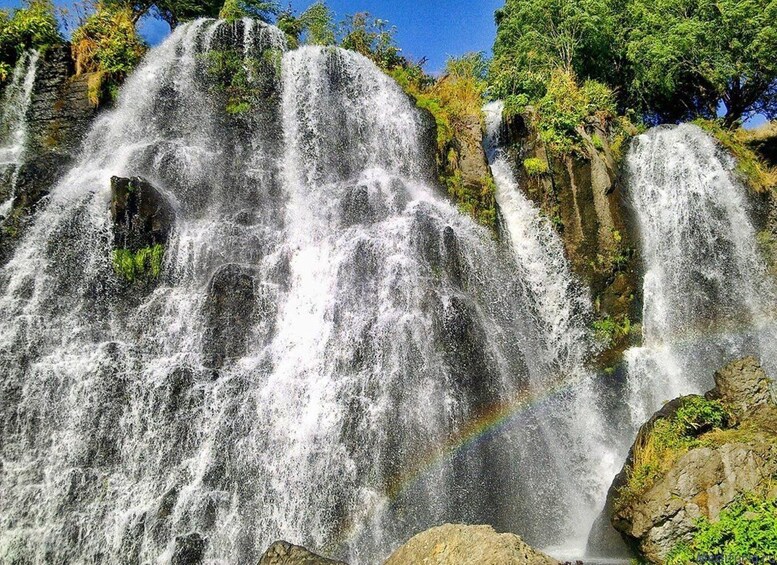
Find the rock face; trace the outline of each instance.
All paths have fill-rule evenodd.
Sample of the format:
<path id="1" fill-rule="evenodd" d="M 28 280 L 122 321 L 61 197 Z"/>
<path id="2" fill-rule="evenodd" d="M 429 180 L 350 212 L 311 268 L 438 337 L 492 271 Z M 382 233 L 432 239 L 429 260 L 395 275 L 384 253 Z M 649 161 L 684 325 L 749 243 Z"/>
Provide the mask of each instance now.
<path id="1" fill-rule="evenodd" d="M 430 565 L 556 565 L 557 561 L 531 548 L 516 535 L 507 533 L 499 534 L 490 526 L 474 526 L 446 524 L 426 531 L 415 536 L 391 555 L 384 565 L 407 565 L 411 564 Z"/>
<path id="2" fill-rule="evenodd" d="M 524 115 L 511 119 L 505 126 L 518 183 L 529 197 L 554 224 L 563 239 L 567 256 L 575 273 L 589 285 L 598 318 L 611 320 L 624 327 L 626 319 L 637 320 L 641 314 L 638 302 L 640 283 L 634 251 L 636 238 L 624 202 L 621 179 L 620 160 L 625 149 L 619 146 L 625 142 L 613 134 L 609 121 L 592 120 L 577 131 L 581 140 L 579 151 L 565 155 L 556 155 L 549 151 L 532 124 L 534 120 L 530 110 Z M 613 366 L 619 361 L 621 353 L 631 344 L 628 332 L 619 332 L 598 361 L 601 366 Z M 529 158 L 547 165 L 547 171 L 533 173 L 524 165 Z"/>
<path id="3" fill-rule="evenodd" d="M 175 213 L 170 203 L 160 191 L 140 177 L 127 178 L 111 177 L 111 212 L 114 236 L 114 247 L 135 251 L 158 244 L 165 245 L 175 222 Z"/>
<path id="4" fill-rule="evenodd" d="M 715 522 L 722 511 L 745 492 L 760 492 L 769 497 L 777 495 L 777 485 L 772 483 L 777 470 L 777 409 L 770 388 L 770 382 L 754 358 L 747 358 L 730 364 L 715 374 L 716 387 L 705 395 L 708 400 L 719 400 L 731 416 L 725 430 L 712 432 L 708 440 L 685 453 L 644 493 L 623 503 L 618 500 L 620 490 L 625 483 L 633 459 L 634 447 L 624 468 L 614 482 L 608 497 L 608 507 L 613 509 L 612 520 L 614 527 L 636 546 L 645 559 L 654 563 L 663 563 L 669 553 L 678 543 L 690 541 L 696 530 L 695 523 L 701 516 Z M 637 442 L 651 431 L 657 420 L 672 417 L 683 399 L 677 399 L 663 408 L 640 430 Z"/>
<path id="5" fill-rule="evenodd" d="M 32 93 L 32 100 L 27 114 L 28 126 L 28 137 L 25 164 L 20 168 L 13 207 L 0 226 L 0 265 L 9 259 L 15 244 L 24 232 L 41 199 L 47 195 L 54 184 L 70 166 L 92 122 L 97 114 L 97 109 L 89 99 L 89 77 L 85 75 L 76 78 L 68 44 L 47 49 L 39 62 Z"/>
<path id="6" fill-rule="evenodd" d="M 260 559 L 258 565 L 347 565 L 341 561 L 331 560 L 315 554 L 302 547 L 294 545 L 284 541 L 279 541 L 272 544 Z"/>

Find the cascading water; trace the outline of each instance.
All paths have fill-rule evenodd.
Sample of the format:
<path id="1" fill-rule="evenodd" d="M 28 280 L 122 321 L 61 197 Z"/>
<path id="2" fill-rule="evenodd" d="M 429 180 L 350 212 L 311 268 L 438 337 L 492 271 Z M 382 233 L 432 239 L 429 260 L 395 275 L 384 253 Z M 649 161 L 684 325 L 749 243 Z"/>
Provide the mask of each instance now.
<path id="1" fill-rule="evenodd" d="M 745 188 L 735 177 L 733 159 L 718 148 L 713 139 L 695 125 L 656 128 L 636 138 L 628 155 L 628 194 L 639 228 L 644 270 L 643 346 L 627 351 L 629 401 L 633 427 L 638 427 L 665 401 L 683 394 L 702 392 L 712 387 L 712 373 L 731 360 L 752 354 L 758 357 L 768 373 L 777 374 L 777 330 L 774 319 L 777 303 L 757 246 L 756 231 L 750 218 Z"/>
<path id="2" fill-rule="evenodd" d="M 523 236 L 511 226 L 512 253 L 458 211 L 426 181 L 432 166 L 421 141 L 429 136 L 423 116 L 392 81 L 361 55 L 332 48 L 307 47 L 287 53 L 279 30 L 247 19 L 233 24 L 203 20 L 179 27 L 126 82 L 115 111 L 103 115 L 90 132 L 77 165 L 58 183 L 0 277 L 0 364 L 3 374 L 0 437 L 0 561 L 53 563 L 169 561 L 178 536 L 195 532 L 207 539 L 206 560 L 240 563 L 253 562 L 269 543 L 281 537 L 363 563 L 375 562 L 416 531 L 444 521 L 486 522 L 519 533 L 535 544 L 560 544 L 574 537 L 605 487 L 601 472 L 576 472 L 607 461 L 589 377 L 578 367 L 588 340 L 579 320 L 582 294 L 558 306 L 559 294 L 575 287 L 549 229 L 525 204 Z M 112 175 L 145 177 L 174 204 L 176 221 L 165 254 L 164 276 L 153 291 L 127 288 L 113 273 L 109 182 Z"/>
<path id="3" fill-rule="evenodd" d="M 39 55 L 37 51 L 29 51 L 20 56 L 14 69 L 10 82 L 5 88 L 0 106 L 0 187 L 4 187 L 0 195 L 0 217 L 6 216 L 11 206 L 14 197 L 19 168 L 23 161 L 27 139 L 27 114 L 31 102 Z"/>
<path id="4" fill-rule="evenodd" d="M 595 373 L 586 369 L 586 363 L 596 348 L 589 327 L 592 311 L 590 297 L 572 273 L 560 237 L 549 222 L 522 192 L 516 181 L 508 155 L 501 147 L 500 139 L 504 106 L 502 102 L 492 102 L 484 108 L 487 127 L 487 152 L 497 189 L 496 196 L 505 233 L 514 255 L 519 278 L 531 300 L 533 317 L 540 330 L 541 342 L 535 352 L 553 372 L 532 378 L 530 384 L 537 396 L 558 388 L 560 376 L 564 391 L 550 396 L 538 417 L 537 425 L 558 467 L 553 488 L 564 493 L 562 505 L 571 525 L 561 543 L 551 551 L 560 556 L 580 557 L 590 528 L 606 494 L 610 479 L 616 472 L 623 449 L 610 433 L 601 409 L 600 392 Z M 522 438 L 527 447 L 520 448 L 529 450 L 534 443 L 530 438 Z"/>

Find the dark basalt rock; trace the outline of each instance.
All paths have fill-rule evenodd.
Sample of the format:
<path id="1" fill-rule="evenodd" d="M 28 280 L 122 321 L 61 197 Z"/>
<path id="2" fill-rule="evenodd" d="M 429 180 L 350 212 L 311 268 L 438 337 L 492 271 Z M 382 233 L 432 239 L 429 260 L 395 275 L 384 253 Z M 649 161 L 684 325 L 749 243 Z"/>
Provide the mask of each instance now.
<path id="1" fill-rule="evenodd" d="M 203 562 L 204 556 L 207 546 L 207 540 L 203 538 L 197 533 L 192 533 L 182 536 L 177 536 L 175 540 L 175 548 L 171 563 L 173 565 L 199 565 Z"/>
<path id="2" fill-rule="evenodd" d="M 5 264 L 11 257 L 16 244 L 28 226 L 40 202 L 50 191 L 56 182 L 71 165 L 98 110 L 89 100 L 88 75 L 75 76 L 69 44 L 48 48 L 39 61 L 27 116 L 28 135 L 25 162 L 19 169 L 13 205 L 9 215 L 0 221 L 0 265 Z"/>
<path id="3" fill-rule="evenodd" d="M 344 562 L 329 559 L 313 553 L 303 547 L 294 545 L 284 541 L 277 541 L 271 545 L 260 559 L 258 565 L 348 565 Z"/>
<path id="4" fill-rule="evenodd" d="M 168 199 L 155 187 L 140 177 L 125 178 L 111 177 L 111 216 L 113 221 L 114 247 L 135 251 L 158 244 L 166 244 L 175 222 L 175 213 Z"/>
<path id="5" fill-rule="evenodd" d="M 253 324 L 256 307 L 256 299 L 253 274 L 244 266 L 233 264 L 228 264 L 219 269 L 211 279 L 204 308 L 204 315 L 206 322 L 206 329 L 203 339 L 203 366 L 216 369 L 223 367 L 230 359 L 238 358 L 245 353 L 248 333 Z"/>

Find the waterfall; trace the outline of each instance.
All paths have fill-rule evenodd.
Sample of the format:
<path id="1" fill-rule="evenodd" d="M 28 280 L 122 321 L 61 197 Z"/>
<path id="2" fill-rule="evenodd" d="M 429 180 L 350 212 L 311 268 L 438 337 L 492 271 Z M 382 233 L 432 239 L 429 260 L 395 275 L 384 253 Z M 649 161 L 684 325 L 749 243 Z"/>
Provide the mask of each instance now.
<path id="1" fill-rule="evenodd" d="M 27 140 L 27 113 L 31 102 L 39 55 L 37 51 L 28 51 L 19 57 L 10 80 L 3 93 L 0 110 L 0 186 L 6 187 L 0 194 L 0 218 L 8 214 L 14 198 L 19 169 L 23 161 Z"/>
<path id="2" fill-rule="evenodd" d="M 529 200 L 517 183 L 508 154 L 501 146 L 503 102 L 492 102 L 485 106 L 486 126 L 486 149 L 496 186 L 496 197 L 506 238 L 513 253 L 519 278 L 531 298 L 532 316 L 540 329 L 541 340 L 534 354 L 542 357 L 553 372 L 543 376 L 563 377 L 563 393 L 549 397 L 537 423 L 539 433 L 546 438 L 546 445 L 558 467 L 551 488 L 563 493 L 563 499 L 559 500 L 570 523 L 563 541 L 549 550 L 560 557 L 573 559 L 582 555 L 589 530 L 604 500 L 610 480 L 617 470 L 623 449 L 608 430 L 608 423 L 601 412 L 600 387 L 596 374 L 585 367 L 596 348 L 589 328 L 593 313 L 590 296 L 571 271 L 561 239 L 551 224 Z M 552 390 L 560 383 L 534 377 L 531 384 L 538 392 Z M 523 438 L 524 449 L 529 450 L 534 443 L 531 438 Z"/>
<path id="3" fill-rule="evenodd" d="M 0 562 L 170 562 L 178 537 L 195 533 L 206 539 L 206 560 L 249 564 L 273 541 L 282 537 L 360 563 L 375 563 L 415 532 L 444 521 L 490 523 L 542 545 L 563 545 L 582 528 L 605 489 L 598 467 L 612 465 L 604 426 L 598 422 L 592 378 L 581 366 L 588 340 L 585 328 L 586 299 L 561 259 L 560 244 L 527 203 L 517 198 L 510 220 L 512 250 L 494 241 L 493 235 L 460 213 L 429 180 L 428 121 L 396 84 L 360 55 L 334 48 L 306 47 L 287 53 L 282 32 L 258 22 L 201 20 L 181 26 L 148 56 L 123 87 L 115 110 L 101 114 L 87 137 L 77 163 L 55 186 L 0 277 L 0 394 Z M 175 209 L 175 224 L 166 248 L 162 277 L 154 289 L 127 288 L 111 267 L 110 177 L 143 176 L 163 193 Z M 237 73 L 222 71 L 237 58 L 242 84 L 223 84 Z"/>
<path id="4" fill-rule="evenodd" d="M 627 157 L 629 202 L 634 211 L 640 236 L 640 247 L 644 263 L 643 346 L 628 350 L 628 401 L 634 428 L 638 427 L 664 402 L 683 394 L 704 392 L 712 387 L 712 373 L 731 360 L 752 354 L 759 358 L 765 368 L 775 374 L 777 360 L 774 293 L 758 250 L 756 234 L 747 200 L 746 188 L 736 179 L 733 158 L 721 150 L 712 138 L 695 125 L 655 128 L 635 139 Z"/>

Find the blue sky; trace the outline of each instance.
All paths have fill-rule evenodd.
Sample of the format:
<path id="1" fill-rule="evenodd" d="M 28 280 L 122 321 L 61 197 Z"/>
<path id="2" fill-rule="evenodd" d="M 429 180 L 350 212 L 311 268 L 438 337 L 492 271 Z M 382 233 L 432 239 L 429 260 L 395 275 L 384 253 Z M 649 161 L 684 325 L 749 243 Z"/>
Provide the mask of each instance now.
<path id="1" fill-rule="evenodd" d="M 493 16 L 496 9 L 503 5 L 504 0 L 328 0 L 328 4 L 336 14 L 338 21 L 351 13 L 366 11 L 389 22 L 397 28 L 397 39 L 405 54 L 416 60 L 428 58 L 427 70 L 434 72 L 441 70 L 447 58 L 473 51 L 483 51 L 490 53 L 496 30 Z M 141 31 L 149 42 L 156 44 L 169 30 L 164 22 L 146 21 Z M 302 11 L 316 0 L 291 0 L 292 7 L 298 11 Z M 0 7 L 13 8 L 21 5 L 21 0 L 0 0 Z M 73 2 L 55 0 L 58 5 L 67 6 Z M 281 5 L 287 5 L 288 0 L 282 0 Z"/>

